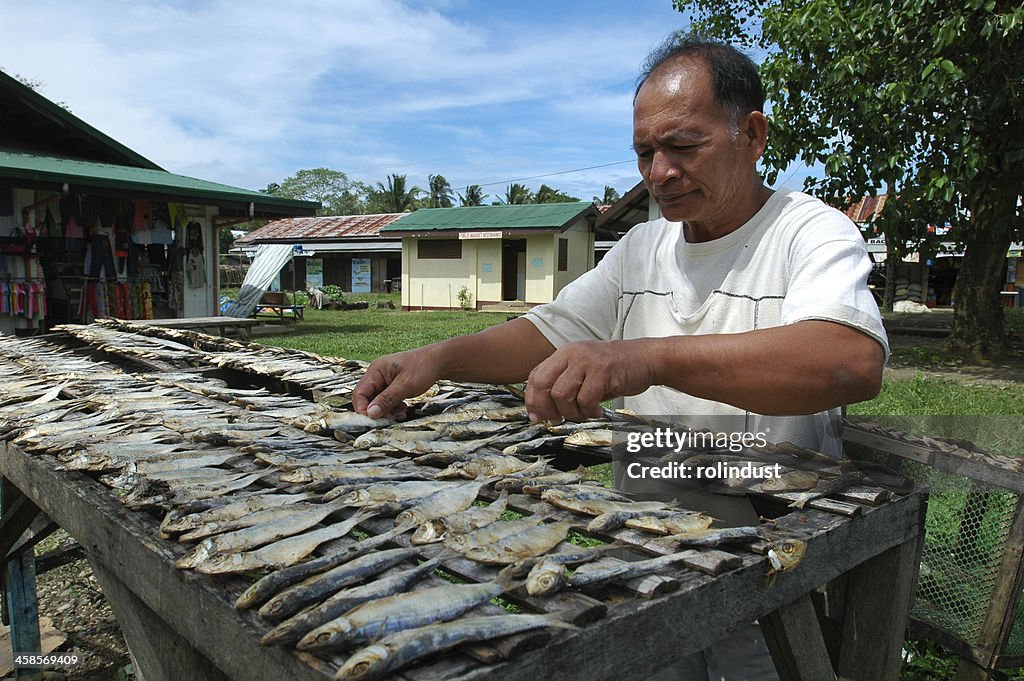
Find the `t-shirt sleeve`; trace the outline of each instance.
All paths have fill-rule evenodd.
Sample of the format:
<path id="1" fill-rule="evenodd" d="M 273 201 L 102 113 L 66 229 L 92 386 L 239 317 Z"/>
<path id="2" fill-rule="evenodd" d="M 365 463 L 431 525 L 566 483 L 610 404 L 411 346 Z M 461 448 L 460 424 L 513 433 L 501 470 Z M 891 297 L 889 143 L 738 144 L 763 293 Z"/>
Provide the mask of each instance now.
<path id="1" fill-rule="evenodd" d="M 878 306 L 866 282 L 872 265 L 860 235 L 854 233 L 853 237 L 838 238 L 817 244 L 801 253 L 799 245 L 782 310 L 782 324 L 789 324 L 805 320 L 826 320 L 850 326 L 872 337 L 882 345 L 887 362 L 889 355 L 889 347 Z"/>
<path id="2" fill-rule="evenodd" d="M 618 325 L 618 312 L 621 293 L 621 256 L 624 251 L 627 239 L 623 239 L 613 247 L 595 267 L 565 286 L 553 302 L 532 308 L 526 316 L 555 348 L 571 342 L 590 340 L 611 340 L 615 338 Z"/>

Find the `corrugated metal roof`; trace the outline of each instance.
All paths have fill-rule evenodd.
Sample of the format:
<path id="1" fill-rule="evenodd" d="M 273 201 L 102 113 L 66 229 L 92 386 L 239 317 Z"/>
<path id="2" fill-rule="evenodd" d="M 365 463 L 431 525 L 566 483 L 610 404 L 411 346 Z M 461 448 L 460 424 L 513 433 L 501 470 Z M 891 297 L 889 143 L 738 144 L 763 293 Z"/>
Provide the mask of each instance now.
<path id="1" fill-rule="evenodd" d="M 382 229 L 384 233 L 397 232 L 466 231 L 475 230 L 561 229 L 588 213 L 596 215 L 598 211 L 592 202 L 572 202 L 568 203 L 557 203 L 459 207 L 449 208 L 423 209 L 404 215 L 394 223 Z"/>
<path id="2" fill-rule="evenodd" d="M 880 214 L 887 200 L 887 195 L 884 194 L 876 196 L 866 196 L 851 206 L 845 211 L 847 216 L 855 223 L 860 223 L 869 221 L 874 217 Z"/>
<path id="3" fill-rule="evenodd" d="M 56 190 L 66 183 L 77 190 L 87 192 L 91 189 L 128 191 L 143 195 L 155 195 L 165 200 L 192 201 L 211 204 L 256 204 L 256 213 L 265 212 L 277 214 L 298 214 L 315 212 L 319 203 L 279 198 L 259 192 L 206 181 L 172 173 L 163 170 L 77 160 L 54 156 L 16 152 L 0 149 L 0 177 L 30 182 L 55 185 Z"/>
<path id="4" fill-rule="evenodd" d="M 276 220 L 240 238 L 235 242 L 240 244 L 262 242 L 280 241 L 295 242 L 316 239 L 330 240 L 363 237 L 378 237 L 381 229 L 402 217 L 405 213 L 382 214 L 291 218 Z"/>

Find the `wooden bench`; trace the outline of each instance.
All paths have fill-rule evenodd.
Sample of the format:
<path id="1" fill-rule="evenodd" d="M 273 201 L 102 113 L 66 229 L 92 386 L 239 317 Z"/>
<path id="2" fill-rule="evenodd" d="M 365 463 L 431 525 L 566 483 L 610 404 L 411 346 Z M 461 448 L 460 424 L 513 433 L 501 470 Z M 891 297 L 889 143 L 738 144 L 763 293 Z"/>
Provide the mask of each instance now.
<path id="1" fill-rule="evenodd" d="M 253 314 L 254 317 L 266 317 L 275 318 L 282 322 L 290 320 L 303 320 L 304 306 L 291 304 L 283 291 L 266 291 L 261 298 Z M 285 312 L 291 312 L 291 316 L 286 316 Z"/>

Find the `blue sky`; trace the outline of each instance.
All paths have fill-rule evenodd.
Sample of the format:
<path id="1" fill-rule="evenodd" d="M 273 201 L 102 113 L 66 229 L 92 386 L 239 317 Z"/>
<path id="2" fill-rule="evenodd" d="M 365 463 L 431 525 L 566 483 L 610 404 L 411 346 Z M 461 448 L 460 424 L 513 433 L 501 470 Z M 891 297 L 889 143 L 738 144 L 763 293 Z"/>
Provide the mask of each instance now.
<path id="1" fill-rule="evenodd" d="M 535 189 L 544 182 L 588 201 L 608 184 L 623 193 L 639 180 L 631 150 L 631 94 L 638 66 L 651 47 L 686 22 L 668 0 L 565 0 L 498 2 L 487 0 L 323 0 L 230 2 L 223 0 L 176 2 L 85 0 L 37 0 L 5 3 L 0 30 L 0 68 L 41 82 L 43 95 L 67 103 L 76 115 L 171 171 L 256 190 L 304 168 L 329 167 L 372 185 L 396 171 L 423 188 L 430 173 L 442 173 L 457 190 L 477 182 L 493 197 L 516 179 Z M 786 183 L 797 187 L 804 174 L 796 173 Z"/>

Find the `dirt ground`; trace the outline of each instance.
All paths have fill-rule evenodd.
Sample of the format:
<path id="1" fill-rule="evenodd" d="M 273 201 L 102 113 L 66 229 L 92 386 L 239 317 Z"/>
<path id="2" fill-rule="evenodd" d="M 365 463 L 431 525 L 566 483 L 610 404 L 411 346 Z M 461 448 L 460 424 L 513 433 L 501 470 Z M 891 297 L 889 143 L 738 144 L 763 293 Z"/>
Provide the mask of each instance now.
<path id="1" fill-rule="evenodd" d="M 85 660 L 78 668 L 47 675 L 54 681 L 126 681 L 133 678 L 128 651 L 115 618 L 86 560 L 78 560 L 38 576 L 40 614 L 52 617 L 54 626 L 68 637 L 62 650 L 80 654 Z M 917 374 L 984 383 L 1024 382 L 1024 339 L 1015 339 L 1012 353 L 1002 360 L 974 366 L 961 366 L 944 361 L 940 352 L 941 338 L 932 335 L 950 327 L 952 315 L 939 312 L 934 314 L 898 315 L 885 320 L 895 357 L 886 370 L 887 377 L 896 378 L 912 377 Z M 908 356 L 914 359 L 913 365 L 906 360 Z M 934 352 L 934 361 L 927 360 Z M 65 534 L 60 541 L 69 541 Z"/>

